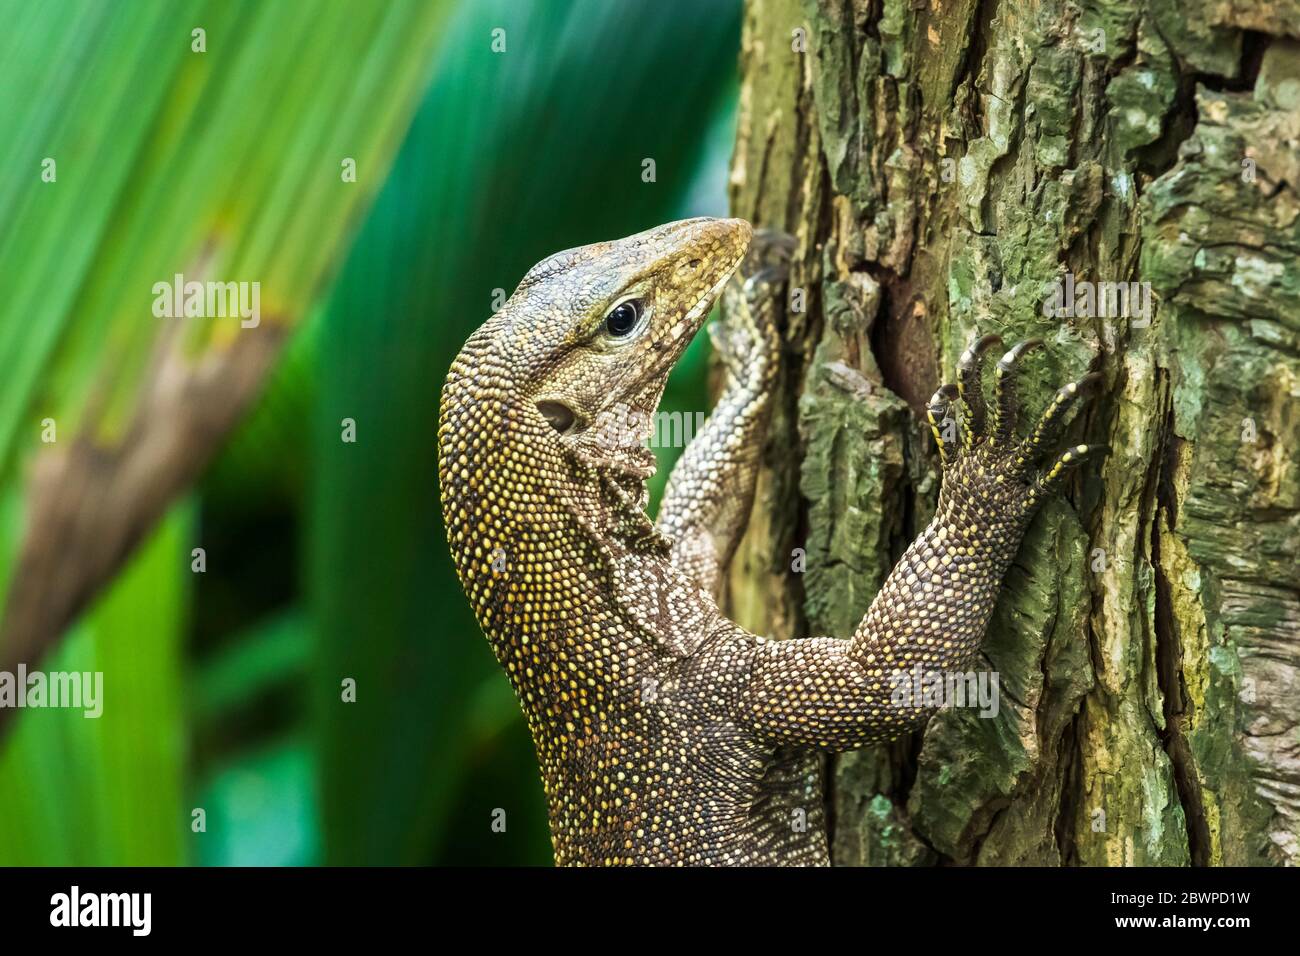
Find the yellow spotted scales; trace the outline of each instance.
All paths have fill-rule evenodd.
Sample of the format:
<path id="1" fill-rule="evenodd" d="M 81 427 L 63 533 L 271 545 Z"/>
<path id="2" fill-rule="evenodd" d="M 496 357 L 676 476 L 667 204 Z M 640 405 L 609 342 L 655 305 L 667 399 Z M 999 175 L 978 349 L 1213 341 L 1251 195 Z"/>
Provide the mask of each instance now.
<path id="1" fill-rule="evenodd" d="M 506 305 L 471 336 L 450 369 L 441 400 L 440 484 L 449 543 L 463 587 L 526 715 L 541 770 L 558 864 L 824 864 L 828 861 L 819 752 L 851 749 L 896 737 L 926 720 L 928 709 L 891 700 L 891 682 L 900 671 L 965 669 L 976 656 L 999 586 L 1036 504 L 1058 484 L 1064 470 L 1104 451 L 1097 446 L 1075 446 L 1039 479 L 1032 464 L 1061 431 L 1064 411 L 1095 376 L 1063 388 L 1028 440 L 1016 440 L 1013 371 L 1029 342 L 1010 350 L 997 367 L 994 405 L 986 416 L 980 382 L 981 354 L 1000 340 L 987 335 L 962 356 L 959 386 L 939 389 L 927 410 L 946 468 L 935 519 L 905 552 L 850 640 L 828 637 L 774 641 L 752 635 L 720 614 L 715 593 L 748 518 L 779 354 L 778 320 L 788 244 L 761 233 L 738 279 L 726 287 L 724 320 L 714 333 L 728 376 L 720 403 L 675 468 L 656 527 L 644 513 L 655 458 L 645 446 L 666 378 L 751 245 L 751 227 L 741 220 L 694 219 L 553 255 L 530 270 Z M 960 399 L 967 406 L 966 422 L 954 426 L 949 407 Z"/>

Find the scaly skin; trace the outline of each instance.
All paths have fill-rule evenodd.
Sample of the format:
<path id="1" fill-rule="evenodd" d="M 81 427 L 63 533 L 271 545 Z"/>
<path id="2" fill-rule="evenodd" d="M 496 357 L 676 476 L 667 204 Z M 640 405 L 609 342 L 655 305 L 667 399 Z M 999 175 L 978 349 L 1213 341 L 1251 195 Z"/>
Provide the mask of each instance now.
<path id="1" fill-rule="evenodd" d="M 890 739 L 924 722 L 930 710 L 890 699 L 895 672 L 966 670 L 975 657 L 1002 578 L 1036 506 L 1070 468 L 1102 451 L 1085 445 L 1070 450 L 1039 480 L 1031 466 L 1062 425 L 1062 413 L 1091 378 L 1065 388 L 1028 441 L 1014 439 L 1016 408 L 1010 374 L 1026 347 L 1011 350 L 998 366 L 995 409 L 987 429 L 979 385 L 980 353 L 998 340 L 988 336 L 962 359 L 962 388 L 941 388 L 929 411 L 938 438 L 960 390 L 972 422 L 941 446 L 946 471 L 935 518 L 895 567 L 851 640 L 824 638 L 772 641 L 750 634 L 720 614 L 713 594 L 747 519 L 778 351 L 780 244 L 760 242 L 755 265 L 764 277 L 732 293 L 721 340 L 729 380 L 714 417 L 683 455 L 655 527 L 643 511 L 654 457 L 643 444 L 667 377 L 748 246 L 752 230 L 740 220 L 688 220 L 621 240 L 559 253 L 531 269 L 507 304 L 469 339 L 450 371 L 441 400 L 440 474 L 443 509 L 453 558 L 468 598 L 521 703 L 538 754 L 558 864 L 823 864 L 828 862 L 818 754 Z M 641 308 L 619 308 L 631 297 Z"/>
<path id="2" fill-rule="evenodd" d="M 784 302 L 784 281 L 792 245 L 787 236 L 759 231 L 741 268 L 744 282 L 729 282 L 721 298 L 728 321 L 710 326 L 714 351 L 722 358 L 726 376 L 724 390 L 705 425 L 680 456 L 669 479 L 657 519 L 657 527 L 673 541 L 672 563 L 718 599 L 722 575 L 729 565 L 750 513 L 757 473 L 771 415 L 771 392 L 779 370 L 781 341 L 776 321 Z"/>

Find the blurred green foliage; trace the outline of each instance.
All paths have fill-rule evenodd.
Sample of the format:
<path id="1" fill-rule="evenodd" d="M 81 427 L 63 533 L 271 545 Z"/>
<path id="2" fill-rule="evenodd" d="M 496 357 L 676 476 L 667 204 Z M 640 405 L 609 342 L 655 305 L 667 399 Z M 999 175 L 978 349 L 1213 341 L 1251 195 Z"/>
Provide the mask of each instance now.
<path id="1" fill-rule="evenodd" d="M 186 733 L 180 658 L 185 609 L 191 586 L 185 552 L 192 525 L 190 506 L 178 507 L 139 551 L 102 600 L 64 639 L 60 647 L 41 667 L 50 671 L 105 672 L 102 717 L 87 720 L 80 709 L 25 710 L 0 752 L 0 863 L 16 865 L 161 865 L 182 862 L 188 814 L 184 805 Z"/>
<path id="2" fill-rule="evenodd" d="M 0 419 L 0 595 L 5 601 L 35 497 L 51 474 L 36 463 L 86 461 L 57 500 L 64 516 L 92 512 L 103 500 L 89 473 L 112 474 L 117 450 L 168 415 L 155 377 L 166 356 L 173 386 L 202 360 L 228 354 L 238 335 L 279 337 L 307 313 L 342 257 L 360 214 L 380 187 L 341 183 L 341 156 L 379 174 L 388 168 L 424 90 L 450 2 L 261 3 L 254 0 L 0 1 Z M 192 724 L 186 710 L 186 641 L 193 617 L 190 550 L 207 539 L 195 525 L 196 501 L 178 503 L 80 620 L 43 660 L 24 660 L 14 648 L 0 646 L 0 659 L 47 669 L 103 671 L 104 716 L 90 721 L 71 711 L 25 710 L 0 726 L 0 863 L 178 863 L 189 859 Z M 260 282 L 266 321 L 255 332 L 223 319 L 163 320 L 153 314 L 153 285 L 180 272 Z M 71 577 L 102 540 L 51 540 L 63 549 L 57 575 Z M 151 474 L 138 474 L 120 499 L 148 499 Z"/>
<path id="3" fill-rule="evenodd" d="M 66 711 L 24 712 L 0 747 L 0 863 L 549 863 L 550 847 L 534 757 L 510 690 L 479 633 L 452 573 L 440 523 L 436 479 L 437 402 L 443 376 L 461 343 L 534 262 L 561 248 L 621 236 L 682 215 L 723 214 L 739 32 L 739 1 L 478 0 L 455 5 L 424 68 L 432 78 L 393 163 L 358 163 L 359 187 L 378 196 L 360 220 L 317 226 L 323 243 L 348 243 L 336 280 L 319 285 L 260 399 L 189 500 L 178 505 L 44 667 L 105 668 L 113 720 L 89 721 Z M 281 0 L 273 19 L 223 12 L 247 30 L 282 30 L 297 38 L 285 58 L 323 57 L 349 34 L 346 16 L 331 30 L 305 29 L 335 5 Z M 256 218 L 238 238 L 249 275 L 287 234 L 299 247 L 312 236 L 296 219 L 322 200 L 308 189 L 292 210 L 274 192 L 266 201 L 289 226 Z M 233 103 L 290 97 L 321 123 L 331 116 L 290 70 L 230 91 Z M 163 45 L 162 4 L 137 3 L 147 42 L 129 43 L 106 25 L 105 44 L 122 43 L 118 71 L 148 73 L 150 43 Z M 670 384 L 666 409 L 705 409 L 703 341 L 694 344 Z M 268 136 L 266 152 L 302 162 L 319 146 L 316 122 Z M 320 82 L 336 89 L 367 80 L 373 112 L 394 111 L 378 81 L 396 64 L 381 63 Z M 154 200 L 173 219 L 186 210 L 201 221 L 203 182 Z M 12 481 L 0 489 L 0 525 L 12 539 L 22 520 L 22 488 Z M 148 129 L 172 120 L 161 91 L 120 122 Z M 0 397 L 24 415 L 31 403 L 0 385 Z M 105 300 L 136 323 L 158 322 L 150 314 Z M 207 571 L 190 573 L 190 547 L 207 551 Z M 505 834 L 488 826 L 497 807 L 508 813 Z M 356 703 L 341 702 L 341 683 L 356 680 Z M 190 831 L 195 807 L 205 810 L 207 832 Z M 641 180 L 645 158 L 655 159 L 657 182 Z M 356 442 L 341 440 L 343 419 L 355 421 Z M 29 140 L 40 132 L 0 113 Z M 87 377 L 104 372 L 82 352 Z M 82 92 L 91 108 L 105 88 Z M 33 39 L 57 44 L 57 30 Z"/>

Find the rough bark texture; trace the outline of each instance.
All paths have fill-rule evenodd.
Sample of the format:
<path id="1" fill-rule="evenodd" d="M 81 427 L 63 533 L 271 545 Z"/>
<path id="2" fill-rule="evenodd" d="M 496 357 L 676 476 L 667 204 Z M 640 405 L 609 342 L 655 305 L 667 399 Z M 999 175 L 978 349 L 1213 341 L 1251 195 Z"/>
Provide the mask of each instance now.
<path id="1" fill-rule="evenodd" d="M 1071 426 L 1066 439 L 1111 443 L 1112 457 L 1072 479 L 1066 498 L 1048 504 L 1030 531 L 990 628 L 985 655 L 1003 685 L 999 716 L 981 720 L 971 708 L 943 711 L 917 736 L 832 761 L 832 854 L 839 864 L 1292 864 L 1300 862 L 1300 247 L 1300 1 L 1124 0 L 1087 3 L 986 0 L 749 0 L 744 34 L 741 120 L 733 171 L 733 212 L 798 237 L 792 284 L 807 300 L 790 311 L 780 398 L 752 523 L 728 582 L 734 617 L 771 635 L 849 634 L 902 549 L 930 515 L 938 486 L 934 451 L 917 413 L 977 331 L 1048 342 L 1027 364 L 1026 408 L 1043 408 L 1055 387 L 1094 369 L 1104 376 L 1102 395 Z M 1149 281 L 1153 298 L 1151 319 L 1044 316 L 1048 283 L 1070 272 L 1078 281 Z M 795 548 L 807 549 L 807 571 L 791 570 Z"/>

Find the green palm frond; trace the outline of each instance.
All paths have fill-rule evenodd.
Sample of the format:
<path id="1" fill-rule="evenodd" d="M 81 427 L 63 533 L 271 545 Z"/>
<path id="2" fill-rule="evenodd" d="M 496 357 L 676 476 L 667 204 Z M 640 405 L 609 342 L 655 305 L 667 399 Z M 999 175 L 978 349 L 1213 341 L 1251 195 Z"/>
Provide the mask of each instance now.
<path id="1" fill-rule="evenodd" d="M 326 289 L 365 208 L 380 188 L 428 80 L 449 0 L 111 2 L 104 0 L 0 1 L 0 332 L 0 668 L 98 665 L 106 674 L 107 711 L 98 723 L 51 712 L 0 712 L 0 862 L 179 862 L 189 815 L 179 820 L 187 725 L 176 701 L 190 549 L 200 543 L 190 522 L 172 519 L 158 536 L 148 531 L 194 478 L 257 391 L 284 342 Z M 181 273 L 187 280 L 258 283 L 261 316 L 255 327 L 232 317 L 171 318 L 155 315 L 156 287 Z M 56 640 L 142 538 L 154 541 L 73 628 L 64 647 Z"/>
<path id="2" fill-rule="evenodd" d="M 78 709 L 24 709 L 0 747 L 0 865 L 171 865 L 186 862 L 185 842 L 191 815 L 183 800 L 187 746 L 182 699 L 182 646 L 190 575 L 188 542 L 192 536 L 193 508 L 183 503 L 162 523 L 113 584 L 55 652 L 39 665 L 42 672 L 102 673 L 102 715 L 94 719 Z"/>

